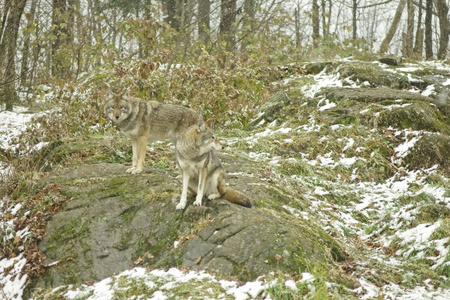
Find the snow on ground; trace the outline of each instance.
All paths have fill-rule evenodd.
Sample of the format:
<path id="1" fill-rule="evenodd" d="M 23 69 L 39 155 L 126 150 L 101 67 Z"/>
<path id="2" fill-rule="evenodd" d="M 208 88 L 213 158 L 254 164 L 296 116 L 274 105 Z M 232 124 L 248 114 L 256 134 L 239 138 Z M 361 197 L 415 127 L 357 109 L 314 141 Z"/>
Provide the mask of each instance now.
<path id="1" fill-rule="evenodd" d="M 4 150 L 17 150 L 17 139 L 21 133 L 25 131 L 28 125 L 34 118 L 42 115 L 42 113 L 29 113 L 27 108 L 19 106 L 15 106 L 13 111 L 0 111 L 0 148 Z M 10 258 L 0 258 L 0 300 L 7 299 L 22 299 L 25 286 L 27 279 L 27 275 L 22 275 L 22 271 L 27 262 L 21 253 L 18 257 Z M 31 234 L 28 228 L 23 229 L 15 232 L 15 216 L 21 208 L 21 204 L 11 204 L 8 197 L 0 199 L 0 242 L 3 243 L 14 239 L 18 239 L 25 241 Z M 14 172 L 13 167 L 4 162 L 0 162 L 0 184 L 6 181 L 9 176 Z M 7 220 L 6 216 L 8 213 L 12 218 Z"/>
<path id="2" fill-rule="evenodd" d="M 23 275 L 22 271 L 27 262 L 21 253 L 19 256 L 12 258 L 0 258 L 0 300 L 3 300 L 2 296 L 7 298 L 4 300 L 15 299 L 22 299 L 25 286 L 27 279 L 27 275 Z M 16 238 L 24 240 L 28 238 L 31 234 L 27 228 L 15 232 L 14 217 L 21 208 L 21 204 L 10 204 L 7 197 L 0 199 L 0 228 L 1 238 L 0 242 L 3 243 L 12 240 Z M 10 214 L 13 218 L 10 220 L 4 222 L 6 214 Z"/>
<path id="3" fill-rule="evenodd" d="M 23 275 L 22 271 L 26 264 L 27 260 L 20 255 L 17 257 L 9 259 L 5 258 L 0 260 L 0 300 L 3 296 L 7 298 L 4 300 L 15 299 L 22 299 L 23 295 L 23 291 L 27 280 L 27 275 Z"/>
<path id="4" fill-rule="evenodd" d="M 423 258 L 428 260 L 433 270 L 444 265 L 449 252 L 449 238 L 437 240 L 430 240 L 433 233 L 441 226 L 441 222 L 425 223 L 411 227 L 419 211 L 419 204 L 399 204 L 399 198 L 407 196 L 415 197 L 424 193 L 435 198 L 436 203 L 445 203 L 450 210 L 450 198 L 443 187 L 435 186 L 426 182 L 426 178 L 438 169 L 437 165 L 429 169 L 417 170 L 404 170 L 401 166 L 401 159 L 405 157 L 425 132 L 421 131 L 397 130 L 391 128 L 393 135 L 403 141 L 394 148 L 394 155 L 391 159 L 392 163 L 398 166 L 399 172 L 383 182 L 359 181 L 353 179 L 354 183 L 346 183 L 339 181 L 322 181 L 319 187 L 314 179 L 297 176 L 291 176 L 291 182 L 299 181 L 302 185 L 310 186 L 312 190 L 305 195 L 310 201 L 309 211 L 299 211 L 287 205 L 283 206 L 293 215 L 308 220 L 320 220 L 322 228 L 328 232 L 336 232 L 345 240 L 349 232 L 359 237 L 365 242 L 378 243 L 384 247 L 388 247 L 394 242 L 399 241 L 400 245 L 404 246 L 391 257 L 379 253 L 373 254 L 372 259 L 391 266 L 401 266 L 412 258 Z M 450 290 L 439 288 L 434 288 L 432 284 L 418 283 L 417 287 L 410 289 L 391 283 L 380 287 L 361 277 L 359 279 L 361 287 L 353 291 L 362 299 L 373 299 L 383 295 L 384 299 L 450 299 Z M 351 168 L 357 160 L 366 158 L 356 156 L 347 158 L 343 157 L 336 161 L 331 151 L 313 158 L 303 157 L 304 162 L 316 167 L 333 169 L 340 165 Z M 262 133 L 248 137 L 246 141 L 250 148 L 262 138 L 280 135 L 279 140 L 285 140 L 284 132 L 300 134 L 315 129 L 311 126 L 305 126 L 294 129 L 288 128 L 266 129 Z M 331 193 L 344 195 L 351 194 L 355 196 L 358 202 L 351 202 L 341 205 L 331 203 L 323 197 Z M 267 162 L 276 166 L 281 158 L 272 156 L 268 153 L 258 153 L 250 152 L 248 156 L 256 161 Z M 342 152 L 354 147 L 355 142 L 352 138 L 342 139 L 344 147 Z M 355 219 L 355 212 L 359 212 L 368 219 L 367 223 L 362 222 Z M 376 229 L 367 234 L 367 230 L 375 223 Z M 430 250 L 435 249 L 433 256 L 426 255 Z M 387 229 L 394 231 L 392 235 L 386 234 Z"/>
<path id="5" fill-rule="evenodd" d="M 177 294 L 177 287 L 184 286 L 188 286 L 190 296 L 195 295 L 194 290 L 203 285 L 207 284 L 208 290 L 202 291 L 202 297 L 209 295 L 211 299 L 222 299 L 229 296 L 237 300 L 254 299 L 259 296 L 263 299 L 270 299 L 265 290 L 272 287 L 277 284 L 277 280 L 263 277 L 251 282 L 247 282 L 241 285 L 234 281 L 219 279 L 203 271 L 198 272 L 194 271 L 183 271 L 176 268 L 172 268 L 166 271 L 157 269 L 150 271 L 141 267 L 137 267 L 123 272 L 115 276 L 107 278 L 91 285 L 72 286 L 55 288 L 50 294 L 56 295 L 60 295 L 67 299 L 107 300 L 112 298 L 117 295 L 130 289 L 130 285 L 135 284 L 141 286 L 145 286 L 151 293 L 152 297 L 147 299 L 173 299 L 181 296 Z M 309 273 L 302 273 L 302 278 L 296 281 L 290 279 L 285 281 L 284 285 L 288 290 L 297 291 L 297 285 L 302 283 L 307 284 L 313 282 L 315 279 L 313 275 Z"/>
<path id="6" fill-rule="evenodd" d="M 26 108 L 22 107 L 14 107 L 14 111 L 0 111 L 0 148 L 5 150 L 10 149 L 15 149 L 17 146 L 14 140 L 16 138 L 23 132 L 26 130 L 27 126 L 36 114 L 28 113 Z"/>
<path id="7" fill-rule="evenodd" d="M 14 151 L 18 149 L 17 139 L 27 128 L 27 127 L 33 119 L 41 116 L 47 113 L 29 113 L 27 108 L 19 106 L 15 106 L 13 111 L 0 111 L 0 149 L 5 150 L 10 150 Z M 10 175 L 13 171 L 12 167 L 3 162 L 0 162 L 0 180 L 5 180 L 1 178 L 4 178 Z M 37 151 L 48 143 L 42 142 L 32 148 Z"/>
<path id="8" fill-rule="evenodd" d="M 352 170 L 351 184 L 339 180 L 331 181 L 321 181 L 321 186 L 317 186 L 317 179 L 292 176 L 286 183 L 298 181 L 304 186 L 310 186 L 312 190 L 305 195 L 310 201 L 309 211 L 300 211 L 286 205 L 284 206 L 292 215 L 309 220 L 319 220 L 323 229 L 329 232 L 338 233 L 345 241 L 349 235 L 359 236 L 365 242 L 388 247 L 397 242 L 401 247 L 392 255 L 388 256 L 375 248 L 369 259 L 389 267 L 400 268 L 412 259 L 424 259 L 428 261 L 432 270 L 449 265 L 448 259 L 450 238 L 432 239 L 433 233 L 442 225 L 440 220 L 430 223 L 415 224 L 415 220 L 423 203 L 400 204 L 398 200 L 404 197 L 419 197 L 423 194 L 433 197 L 436 203 L 444 204 L 450 209 L 450 197 L 444 188 L 425 182 L 428 176 L 435 173 L 439 166 L 421 170 L 405 170 L 401 163 L 424 135 L 433 133 L 422 131 L 389 129 L 399 142 L 394 148 L 391 163 L 398 168 L 398 172 L 383 182 L 366 182 L 357 180 L 357 167 Z M 393 282 L 380 287 L 361 276 L 359 280 L 361 286 L 353 291 L 362 299 L 382 298 L 387 299 L 450 299 L 450 289 L 436 288 L 434 283 L 429 280 L 418 282 L 414 288 L 401 287 Z M 355 140 L 348 138 L 341 153 L 326 152 L 313 157 L 302 155 L 302 160 L 316 168 L 333 169 L 340 165 L 350 169 L 359 160 L 366 159 L 359 156 L 345 157 L 343 152 L 354 147 Z M 261 133 L 245 138 L 250 149 L 264 137 L 271 136 L 278 138 L 274 142 L 283 141 L 295 134 L 320 131 L 322 126 L 317 124 L 313 115 L 307 124 L 296 128 L 267 128 Z M 328 86 L 343 87 L 342 79 L 334 75 L 328 76 L 323 72 L 314 76 L 315 83 L 302 90 L 307 98 L 314 98 L 321 88 Z M 340 204 L 330 203 L 327 198 L 331 193 L 343 195 L 353 195 L 359 201 Z M 264 161 L 277 165 L 281 157 L 271 157 L 269 153 L 256 153 L 250 152 L 249 157 L 257 161 Z M 334 103 L 319 97 L 317 107 L 321 111 L 334 107 Z M 430 84 L 421 94 L 428 96 L 435 94 L 435 86 Z M 411 105 L 408 103 L 400 103 L 389 106 L 383 106 L 383 110 Z M 367 218 L 367 223 L 355 218 L 355 211 Z M 441 64 L 426 64 L 432 67 L 449 69 L 449 67 Z M 336 130 L 344 125 L 333 125 L 331 129 Z M 370 272 L 370 264 L 362 268 Z M 289 131 L 290 135 L 282 135 L 282 131 Z M 361 268 L 365 263 L 358 262 Z M 368 109 L 360 113 L 369 113 Z M 412 275 L 404 274 L 405 278 Z M 355 151 L 357 155 L 361 151 Z"/>

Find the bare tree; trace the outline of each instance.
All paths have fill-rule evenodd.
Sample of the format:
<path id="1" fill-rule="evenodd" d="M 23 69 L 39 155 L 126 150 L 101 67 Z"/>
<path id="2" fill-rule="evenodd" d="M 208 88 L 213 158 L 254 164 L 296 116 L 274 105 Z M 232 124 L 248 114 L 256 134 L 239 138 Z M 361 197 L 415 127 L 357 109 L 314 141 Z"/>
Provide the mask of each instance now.
<path id="1" fill-rule="evenodd" d="M 440 34 L 438 54 L 437 55 L 438 59 L 445 59 L 447 54 L 447 50 L 449 42 L 450 26 L 450 22 L 448 16 L 449 8 L 445 0 L 436 0 L 436 10 L 438 14 L 439 21 L 440 27 Z"/>
<path id="2" fill-rule="evenodd" d="M 320 28 L 319 9 L 318 0 L 312 0 L 312 31 L 313 47 L 317 49 L 319 41 L 320 35 Z"/>
<path id="3" fill-rule="evenodd" d="M 407 0 L 407 31 L 404 37 L 404 47 L 403 52 L 406 57 L 412 57 L 413 55 L 413 51 L 414 29 L 414 11 L 413 0 Z"/>
<path id="4" fill-rule="evenodd" d="M 0 35 L 0 102 L 4 102 L 6 110 L 12 110 L 13 104 L 17 98 L 16 87 L 15 59 L 17 47 L 18 34 L 21 17 L 23 13 L 26 4 L 26 0 L 11 0 L 5 1 L 4 12 L 4 19 L 5 23 L 2 23 Z"/>
<path id="5" fill-rule="evenodd" d="M 426 5 L 425 26 L 425 58 L 430 60 L 433 56 L 432 41 L 432 22 L 433 4 L 433 0 L 426 0 Z"/>
<path id="6" fill-rule="evenodd" d="M 357 39 L 357 17 L 358 5 L 358 1 L 356 0 L 352 0 L 352 39 L 355 40 Z"/>
<path id="7" fill-rule="evenodd" d="M 233 25 L 235 21 L 236 17 L 236 10 L 237 0 L 221 0 L 221 11 L 220 30 L 220 34 L 223 40 L 226 44 L 226 50 L 230 50 L 234 49 L 235 45 L 235 39 L 233 31 Z"/>
<path id="8" fill-rule="evenodd" d="M 27 79 L 29 75 L 29 62 L 31 35 L 31 30 L 35 23 L 36 22 L 35 17 L 37 4 L 37 0 L 32 0 L 31 7 L 29 13 L 27 28 L 25 36 L 23 48 L 22 52 L 21 73 L 20 72 L 21 85 L 26 85 L 27 83 Z"/>
<path id="9" fill-rule="evenodd" d="M 299 3 L 298 2 L 294 12 L 295 20 L 295 44 L 296 48 L 300 48 L 301 42 L 300 23 L 300 15 L 301 11 Z"/>
<path id="10" fill-rule="evenodd" d="M 381 44 L 379 52 L 382 53 L 386 53 L 392 40 L 400 22 L 401 18 L 406 2 L 406 0 L 400 0 L 400 1 L 395 13 L 394 18 L 388 31 L 385 38 L 383 40 Z"/>
<path id="11" fill-rule="evenodd" d="M 423 47 L 423 37 L 422 18 L 422 6 L 423 0 L 419 0 L 418 10 L 417 27 L 415 40 L 414 44 L 414 48 L 413 50 L 416 56 L 421 57 L 422 57 Z"/>
<path id="12" fill-rule="evenodd" d="M 170 24 L 173 29 L 179 30 L 180 28 L 180 4 L 179 2 L 184 0 L 165 0 L 162 2 L 164 2 L 166 10 L 166 16 L 165 21 L 169 24 Z"/>
<path id="13" fill-rule="evenodd" d="M 52 75 L 56 76 L 60 76 L 62 75 L 67 76 L 69 75 L 71 60 L 67 55 L 69 52 L 67 48 L 71 43 L 73 39 L 72 34 L 73 33 L 74 15 L 75 11 L 73 7 L 76 0 L 53 0 L 52 21 L 52 34 L 53 38 L 52 49 Z"/>
<path id="14" fill-rule="evenodd" d="M 210 20 L 211 4 L 211 0 L 198 0 L 198 34 L 199 38 L 203 44 L 207 45 L 209 43 L 210 39 Z"/>
<path id="15" fill-rule="evenodd" d="M 255 0 L 245 0 L 244 3 L 244 7 L 243 28 L 246 35 L 247 36 L 249 36 L 251 32 L 255 29 Z M 242 42 L 242 48 L 244 51 L 249 44 L 250 43 L 248 39 L 244 39 Z"/>

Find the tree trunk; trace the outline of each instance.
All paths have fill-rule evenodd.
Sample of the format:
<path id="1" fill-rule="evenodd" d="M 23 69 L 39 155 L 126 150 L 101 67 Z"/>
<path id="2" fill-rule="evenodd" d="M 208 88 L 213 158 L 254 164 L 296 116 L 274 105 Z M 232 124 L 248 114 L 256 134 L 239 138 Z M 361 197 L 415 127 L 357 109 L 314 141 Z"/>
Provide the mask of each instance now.
<path id="1" fill-rule="evenodd" d="M 327 20 L 325 25 L 324 25 L 326 28 L 327 29 L 323 31 L 328 35 L 330 34 L 331 21 L 332 11 L 333 4 L 332 0 L 327 0 L 328 5 L 328 9 L 326 12 L 324 7 L 324 13 L 326 16 Z"/>
<path id="2" fill-rule="evenodd" d="M 166 12 L 167 14 L 165 20 L 169 25 L 177 31 L 180 29 L 180 6 L 178 2 L 181 0 L 165 0 Z"/>
<path id="3" fill-rule="evenodd" d="M 198 35 L 201 42 L 205 45 L 209 44 L 210 38 L 210 16 L 211 4 L 210 0 L 198 0 Z"/>
<path id="4" fill-rule="evenodd" d="M 0 22 L 0 65 L 2 68 L 0 68 L 0 79 L 1 77 L 3 72 L 3 67 L 2 63 L 4 60 L 5 55 L 5 51 L 4 47 L 5 47 L 4 43 L 5 33 L 4 35 L 5 29 L 5 25 L 6 27 L 7 21 L 8 13 L 11 7 L 11 0 L 4 0 L 2 18 Z"/>
<path id="5" fill-rule="evenodd" d="M 67 49 L 65 49 L 68 45 L 70 41 L 70 36 L 71 32 L 70 28 L 71 18 L 70 8 L 67 0 L 53 0 L 52 21 L 52 32 L 54 39 L 51 52 L 52 56 L 52 76 L 67 76 L 69 71 L 70 60 L 67 56 Z"/>
<path id="6" fill-rule="evenodd" d="M 352 11 L 352 39 L 355 40 L 357 39 L 357 14 L 358 2 L 357 0 L 353 0 Z"/>
<path id="7" fill-rule="evenodd" d="M 403 52 L 406 57 L 411 58 L 413 55 L 414 25 L 414 11 L 413 0 L 407 0 L 407 31 L 405 36 L 404 47 Z"/>
<path id="8" fill-rule="evenodd" d="M 396 10 L 393 21 L 386 35 L 381 44 L 379 52 L 383 54 L 387 52 L 389 48 L 389 46 L 394 36 L 400 22 L 404 7 L 406 3 L 406 0 L 400 0 L 399 4 Z"/>
<path id="9" fill-rule="evenodd" d="M 223 40 L 226 44 L 226 50 L 231 51 L 235 48 L 235 38 L 233 30 L 233 25 L 235 21 L 236 15 L 236 0 L 221 0 L 221 11 L 220 30 L 220 34 Z"/>
<path id="10" fill-rule="evenodd" d="M 322 22 L 322 33 L 323 37 L 325 37 L 329 34 L 327 32 L 326 15 L 326 0 L 321 0 L 322 16 L 321 20 Z"/>
<path id="11" fill-rule="evenodd" d="M 25 34 L 25 38 L 22 53 L 22 57 L 21 72 L 20 76 L 21 80 L 21 85 L 25 86 L 27 83 L 27 78 L 29 78 L 29 61 L 28 63 L 30 52 L 30 41 L 31 29 L 35 20 L 35 16 L 37 4 L 37 0 L 32 0 L 31 6 L 28 19 L 27 29 L 27 33 Z"/>
<path id="12" fill-rule="evenodd" d="M 301 43 L 300 34 L 300 11 L 301 11 L 299 6 L 301 5 L 297 4 L 297 6 L 295 9 L 295 42 L 296 48 L 300 48 Z"/>
<path id="13" fill-rule="evenodd" d="M 438 59 L 444 60 L 446 58 L 447 54 L 447 50 L 449 42 L 450 26 L 450 22 L 448 18 L 449 7 L 447 5 L 445 0 L 437 0 L 436 3 L 436 9 L 438 13 L 438 16 L 440 24 L 440 34 L 438 54 L 437 55 Z"/>
<path id="14" fill-rule="evenodd" d="M 319 9 L 318 0 L 313 0 L 312 3 L 312 31 L 313 47 L 317 49 L 319 41 L 320 35 L 320 28 Z"/>
<path id="15" fill-rule="evenodd" d="M 418 10 L 419 8 L 418 15 L 417 28 L 414 46 L 414 54 L 420 58 L 422 57 L 423 47 L 423 36 L 422 21 L 422 0 L 419 1 Z"/>
<path id="16" fill-rule="evenodd" d="M 254 31 L 255 23 L 255 0 L 245 0 L 244 3 L 244 12 L 243 25 L 243 29 L 245 33 L 246 36 L 250 36 L 253 31 Z M 242 43 L 242 50 L 245 50 L 250 43 L 248 39 L 244 39 Z"/>
<path id="17" fill-rule="evenodd" d="M 430 60 L 433 56 L 432 41 L 432 26 L 433 0 L 426 0 L 426 5 L 425 26 L 425 58 Z"/>
<path id="18" fill-rule="evenodd" d="M 42 37 L 41 39 L 41 27 L 39 22 L 37 22 L 37 23 L 34 30 L 34 34 L 35 42 L 31 52 L 32 56 L 29 73 L 27 76 L 27 78 L 29 86 L 32 86 L 34 82 L 37 66 L 40 64 L 39 59 L 41 52 L 43 42 L 44 43 L 46 43 Z M 38 7 L 39 5 L 40 7 L 40 1 L 38 1 Z M 39 11 L 39 7 L 36 10 Z"/>
<path id="19" fill-rule="evenodd" d="M 2 24 L 3 28 L 0 45 L 3 52 L 0 62 L 0 70 L 4 70 L 4 73 L 0 73 L 0 102 L 5 103 L 5 110 L 12 110 L 13 104 L 16 100 L 17 96 L 16 89 L 15 57 L 16 55 L 18 34 L 21 17 L 25 8 L 26 0 L 10 0 L 5 8 L 7 12 L 6 24 Z"/>

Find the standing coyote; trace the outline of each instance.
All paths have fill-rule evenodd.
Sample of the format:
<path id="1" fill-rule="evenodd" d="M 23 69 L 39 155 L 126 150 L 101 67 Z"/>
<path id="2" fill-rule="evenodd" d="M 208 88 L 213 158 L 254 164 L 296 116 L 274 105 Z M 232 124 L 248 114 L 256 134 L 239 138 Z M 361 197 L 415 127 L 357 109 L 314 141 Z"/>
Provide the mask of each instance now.
<path id="1" fill-rule="evenodd" d="M 202 205 L 203 196 L 205 196 L 210 200 L 216 199 L 224 196 L 225 199 L 233 203 L 248 207 L 252 207 L 249 198 L 241 192 L 225 186 L 225 171 L 215 150 L 220 150 L 222 147 L 209 126 L 210 120 L 205 122 L 199 121 L 197 125 L 193 125 L 180 134 L 176 142 L 176 160 L 182 174 L 182 189 L 181 198 L 176 208 L 180 210 L 186 208 L 188 188 L 197 198 L 193 204 L 197 206 Z"/>
<path id="2" fill-rule="evenodd" d="M 107 117 L 112 120 L 125 135 L 131 138 L 132 142 L 132 167 L 127 170 L 126 173 L 136 174 L 142 172 L 143 168 L 146 151 L 147 141 L 151 141 L 164 140 L 168 139 L 175 143 L 178 133 L 192 125 L 198 123 L 201 118 L 194 110 L 182 106 L 158 103 L 157 101 L 148 101 L 135 97 L 131 97 L 127 91 L 123 94 L 118 94 L 108 91 L 107 96 L 108 101 L 105 105 L 104 110 Z"/>

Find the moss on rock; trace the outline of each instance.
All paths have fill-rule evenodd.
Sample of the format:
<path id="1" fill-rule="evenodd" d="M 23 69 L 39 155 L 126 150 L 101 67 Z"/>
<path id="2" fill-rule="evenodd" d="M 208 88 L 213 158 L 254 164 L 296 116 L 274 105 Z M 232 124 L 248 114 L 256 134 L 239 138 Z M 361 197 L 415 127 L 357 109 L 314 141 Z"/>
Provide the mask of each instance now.
<path id="1" fill-rule="evenodd" d="M 380 112 L 377 123 L 382 126 L 403 129 L 423 130 L 427 131 L 438 132 L 449 134 L 450 132 L 450 123 L 445 119 L 440 111 L 432 104 L 420 101 L 416 101 L 411 103 L 407 103 L 404 105 L 399 105 L 390 109 L 386 109 Z"/>
<path id="2" fill-rule="evenodd" d="M 128 269 L 135 262 L 154 267 L 188 267 L 207 270 L 247 280 L 271 271 L 295 272 L 300 269 L 305 270 L 307 265 L 318 264 L 326 268 L 331 267 L 333 261 L 344 257 L 344 252 L 339 244 L 318 227 L 306 221 L 295 221 L 284 212 L 283 203 L 302 208 L 302 203 L 295 204 L 286 196 L 289 192 L 262 186 L 253 186 L 255 178 L 242 176 L 237 182 L 229 181 L 231 185 L 245 191 L 254 201 L 255 208 L 247 209 L 222 200 L 207 202 L 205 207 L 190 207 L 183 213 L 176 211 L 174 201 L 178 200 L 180 183 L 170 172 L 157 169 L 137 176 L 124 174 L 126 167 L 115 164 L 102 163 L 77 166 L 57 172 L 44 179 L 42 183 L 58 179 L 62 194 L 71 199 L 48 223 L 46 236 L 39 246 L 41 251 L 48 257 L 45 263 L 60 262 L 45 273 L 34 286 L 41 287 L 52 287 L 63 284 L 74 284 L 92 280 L 99 280 L 122 270 Z M 174 247 L 177 241 L 182 246 Z M 277 210 L 281 213 L 268 213 Z"/>
<path id="3" fill-rule="evenodd" d="M 417 169 L 429 168 L 437 165 L 439 166 L 439 170 L 448 175 L 450 174 L 450 139 L 448 135 L 444 134 L 440 134 L 428 134 L 423 136 L 414 146 L 414 147 L 405 158 L 405 163 L 409 165 L 410 168 Z"/>
<path id="4" fill-rule="evenodd" d="M 363 82 L 368 81 L 371 85 L 379 87 L 383 86 L 398 89 L 405 88 L 408 84 L 408 80 L 406 76 L 390 72 L 383 69 L 379 66 L 375 64 L 371 63 L 357 62 L 352 62 L 348 63 L 344 63 L 338 67 L 337 71 L 340 74 L 341 78 L 349 78 L 355 81 Z"/>

